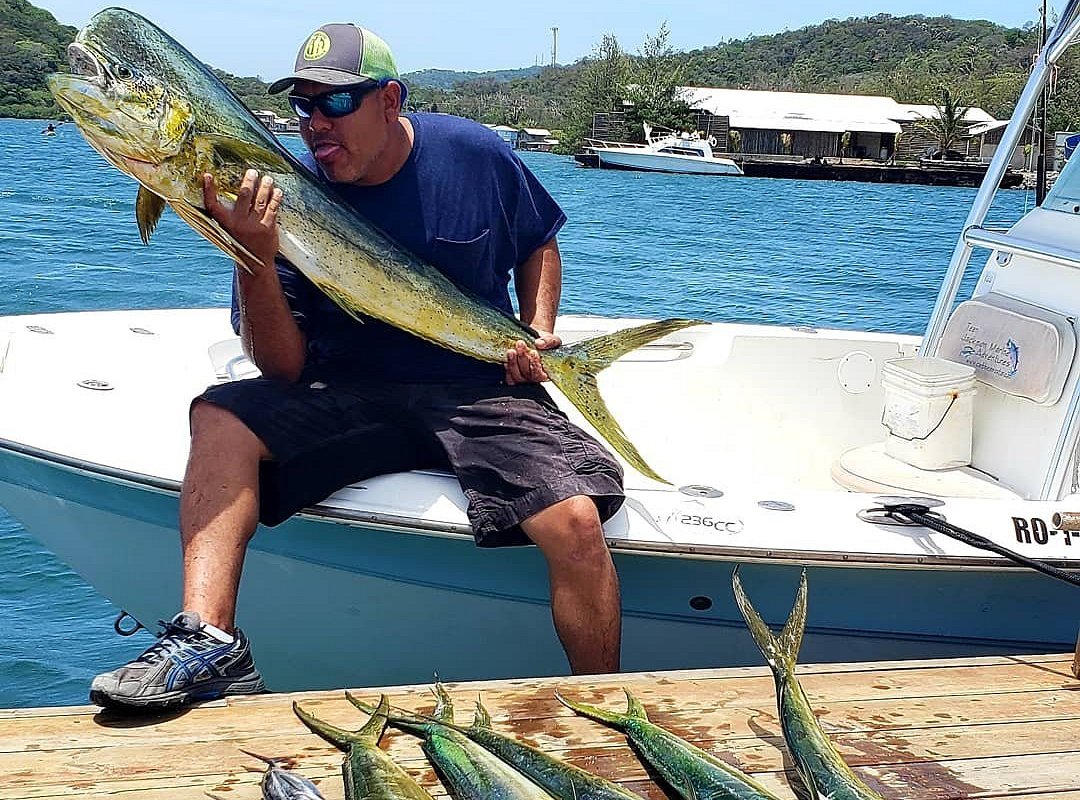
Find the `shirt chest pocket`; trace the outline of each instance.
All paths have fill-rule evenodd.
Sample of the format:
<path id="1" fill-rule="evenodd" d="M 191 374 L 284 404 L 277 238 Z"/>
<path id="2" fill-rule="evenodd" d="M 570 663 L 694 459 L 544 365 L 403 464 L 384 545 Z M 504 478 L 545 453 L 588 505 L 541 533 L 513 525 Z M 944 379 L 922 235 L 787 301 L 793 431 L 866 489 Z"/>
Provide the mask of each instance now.
<path id="1" fill-rule="evenodd" d="M 484 229 L 480 234 L 470 239 L 462 240 L 439 237 L 435 237 L 433 244 L 433 262 L 436 267 L 459 286 L 466 288 L 486 296 L 493 285 L 494 278 L 490 253 L 490 229 Z"/>

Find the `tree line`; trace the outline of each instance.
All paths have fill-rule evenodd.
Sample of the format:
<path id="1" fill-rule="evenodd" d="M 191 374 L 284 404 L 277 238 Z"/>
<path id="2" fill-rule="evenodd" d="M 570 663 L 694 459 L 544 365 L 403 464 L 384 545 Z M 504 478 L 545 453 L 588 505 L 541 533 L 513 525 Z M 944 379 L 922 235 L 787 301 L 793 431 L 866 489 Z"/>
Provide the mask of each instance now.
<path id="1" fill-rule="evenodd" d="M 678 85 L 812 92 L 887 95 L 903 103 L 937 103 L 944 89 L 965 106 L 978 106 L 1000 119 L 1008 118 L 1026 80 L 1039 38 L 1035 24 L 1013 29 L 986 21 L 912 15 L 900 17 L 881 15 L 828 21 L 793 31 L 730 40 L 688 52 L 674 51 L 669 30 L 664 24 L 632 54 L 624 49 L 613 34 L 603 35 L 589 56 L 572 64 L 469 76 L 448 87 L 446 72 L 428 70 L 403 76 L 410 87 L 411 107 L 459 114 L 487 123 L 556 129 L 569 149 L 588 132 L 594 111 L 625 111 L 630 119 L 679 129 L 690 124 L 689 109 L 678 95 Z M 65 49 L 77 32 L 25 0 L 0 0 L 0 117 L 59 118 L 61 114 L 44 85 L 46 74 L 66 67 Z M 1061 62 L 1049 108 L 1049 130 L 1080 130 L 1080 56 L 1070 51 Z M 243 78 L 214 70 L 249 107 L 290 115 L 282 97 L 266 95 L 266 84 L 258 78 Z"/>

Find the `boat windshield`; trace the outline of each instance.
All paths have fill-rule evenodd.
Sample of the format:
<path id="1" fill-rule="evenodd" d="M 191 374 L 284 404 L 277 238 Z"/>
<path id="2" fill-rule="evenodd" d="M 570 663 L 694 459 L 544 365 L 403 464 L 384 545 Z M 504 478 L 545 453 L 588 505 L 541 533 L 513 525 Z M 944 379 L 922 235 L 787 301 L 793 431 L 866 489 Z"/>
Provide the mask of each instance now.
<path id="1" fill-rule="evenodd" d="M 1072 213 L 1080 213 L 1080 157 L 1074 156 L 1068 160 L 1043 203 L 1043 208 Z"/>

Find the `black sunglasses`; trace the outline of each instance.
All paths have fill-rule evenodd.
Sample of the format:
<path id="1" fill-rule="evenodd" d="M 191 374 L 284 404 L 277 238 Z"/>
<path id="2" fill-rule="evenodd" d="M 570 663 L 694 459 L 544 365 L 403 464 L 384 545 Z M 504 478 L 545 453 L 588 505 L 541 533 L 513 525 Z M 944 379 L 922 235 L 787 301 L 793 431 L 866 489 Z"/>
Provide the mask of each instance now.
<path id="1" fill-rule="evenodd" d="M 380 82 L 369 82 L 356 86 L 327 92 L 313 96 L 289 95 L 288 102 L 295 113 L 302 119 L 310 119 L 316 107 L 326 118 L 339 118 L 350 114 L 357 110 L 366 96 L 383 86 Z"/>

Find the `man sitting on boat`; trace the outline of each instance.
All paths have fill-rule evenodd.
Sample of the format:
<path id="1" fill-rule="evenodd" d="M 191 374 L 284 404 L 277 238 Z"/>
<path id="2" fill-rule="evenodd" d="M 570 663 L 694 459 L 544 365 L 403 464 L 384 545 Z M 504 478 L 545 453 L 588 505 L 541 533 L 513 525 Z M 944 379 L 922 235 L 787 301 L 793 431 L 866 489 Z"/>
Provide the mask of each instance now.
<path id="1" fill-rule="evenodd" d="M 245 550 L 258 522 L 272 526 L 350 483 L 379 474 L 431 467 L 454 470 L 469 500 L 468 514 L 479 546 L 537 544 L 548 563 L 554 624 L 575 673 L 618 671 L 621 621 L 618 582 L 600 526 L 622 503 L 622 469 L 599 443 L 569 423 L 539 383 L 547 378 L 536 351 L 522 341 L 507 353 L 506 365 L 488 364 L 451 352 L 371 318 L 360 324 L 287 263 L 278 258 L 276 269 L 235 270 L 233 323 L 263 377 L 211 387 L 191 404 L 191 448 L 179 510 L 184 576 L 183 607 L 149 649 L 133 662 L 93 679 L 91 701 L 121 708 L 162 709 L 197 700 L 265 690 L 247 640 L 233 622 Z M 447 115 L 399 113 L 407 96 L 389 49 L 376 35 L 349 23 L 318 28 L 302 45 L 292 74 L 271 84 L 271 93 L 289 89 L 312 171 L 335 186 L 345 203 L 470 292 L 510 312 L 508 281 L 513 270 L 522 320 L 542 334 L 531 346 L 546 350 L 562 344 L 553 333 L 561 288 L 561 264 L 556 236 L 566 216 L 532 174 L 495 134 L 477 123 Z M 213 180 L 206 175 L 205 201 L 215 219 L 264 264 L 273 264 L 278 251 L 276 216 L 283 196 L 270 179 L 249 169 L 232 210 L 219 204 Z"/>

